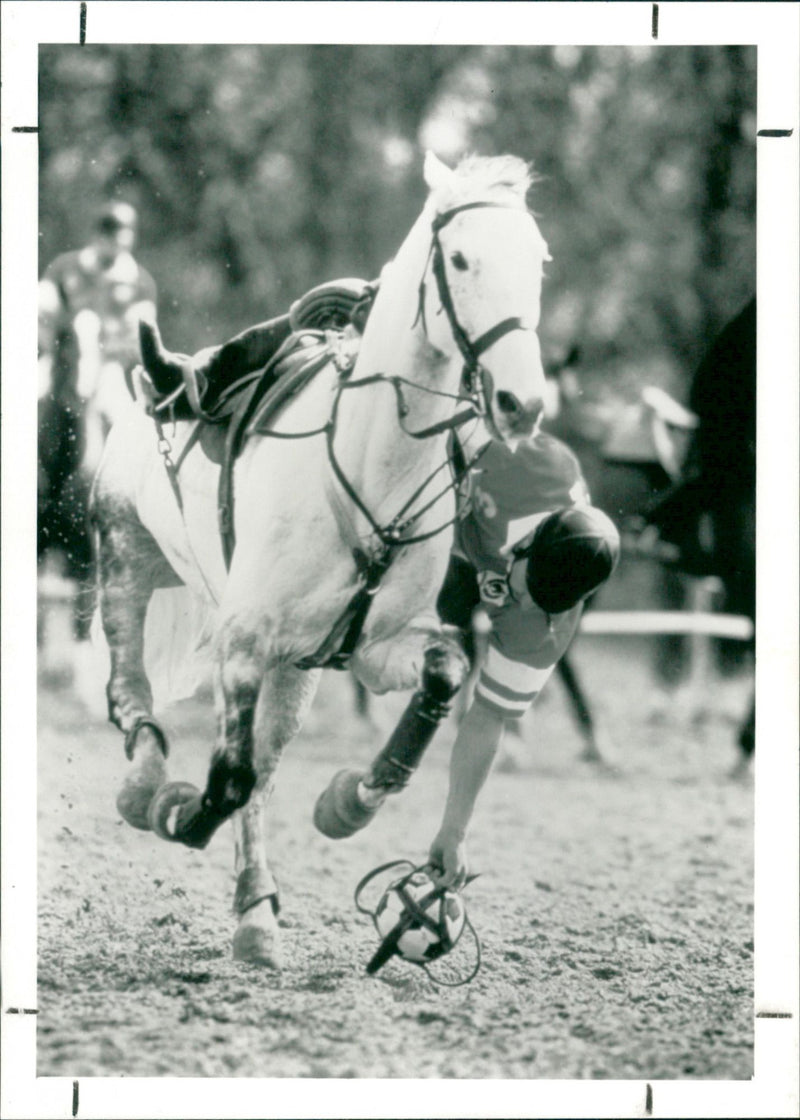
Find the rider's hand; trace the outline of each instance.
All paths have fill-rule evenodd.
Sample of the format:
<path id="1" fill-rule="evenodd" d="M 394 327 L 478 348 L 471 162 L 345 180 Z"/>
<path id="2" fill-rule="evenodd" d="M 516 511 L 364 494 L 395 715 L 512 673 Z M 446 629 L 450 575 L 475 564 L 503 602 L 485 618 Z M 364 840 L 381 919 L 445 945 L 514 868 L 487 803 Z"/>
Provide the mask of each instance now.
<path id="1" fill-rule="evenodd" d="M 431 878 L 437 886 L 443 886 L 458 890 L 465 884 L 468 872 L 466 845 L 463 838 L 441 829 L 431 846 L 428 859 L 428 867 Z"/>

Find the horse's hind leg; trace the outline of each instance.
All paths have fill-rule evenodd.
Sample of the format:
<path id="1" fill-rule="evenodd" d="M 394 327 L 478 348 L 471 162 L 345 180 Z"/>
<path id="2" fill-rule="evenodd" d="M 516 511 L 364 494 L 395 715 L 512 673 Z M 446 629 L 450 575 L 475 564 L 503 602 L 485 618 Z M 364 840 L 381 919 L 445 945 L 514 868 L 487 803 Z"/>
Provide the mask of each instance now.
<path id="1" fill-rule="evenodd" d="M 152 716 L 152 691 L 145 672 L 143 656 L 145 619 L 148 604 L 154 588 L 175 585 L 176 577 L 150 534 L 139 522 L 131 504 L 105 496 L 95 498 L 92 507 L 92 522 L 97 534 L 98 589 L 102 623 L 110 654 L 110 675 L 107 687 L 109 719 L 125 734 L 125 753 L 133 763 L 117 798 L 117 808 L 128 824 L 140 829 L 148 829 L 147 808 L 156 790 L 165 780 L 166 736 Z"/>

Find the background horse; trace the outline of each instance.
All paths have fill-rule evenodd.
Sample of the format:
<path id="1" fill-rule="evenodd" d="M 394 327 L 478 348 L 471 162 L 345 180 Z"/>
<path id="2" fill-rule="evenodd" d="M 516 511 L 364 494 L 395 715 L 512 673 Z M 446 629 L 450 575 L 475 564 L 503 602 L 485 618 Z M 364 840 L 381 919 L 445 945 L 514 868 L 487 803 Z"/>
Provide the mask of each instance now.
<path id="1" fill-rule="evenodd" d="M 50 342 L 50 353 L 39 358 L 47 385 L 38 402 L 37 559 L 41 570 L 47 560 L 73 587 L 56 587 L 61 597 L 71 597 L 71 637 L 80 644 L 89 638 L 95 598 L 94 554 L 88 514 L 91 484 L 99 462 L 105 438 L 120 400 L 128 396 L 128 363 L 124 369 L 105 361 L 101 344 L 102 322 L 98 314 L 84 307 L 72 320 L 66 317 L 59 322 Z M 71 651 L 77 687 L 89 683 L 81 679 L 89 646 L 77 645 Z M 49 610 L 52 585 L 42 584 L 42 612 Z M 46 626 L 39 637 L 46 639 Z"/>
<path id="2" fill-rule="evenodd" d="M 492 437 L 512 442 L 533 432 L 543 410 L 544 379 L 537 333 L 545 243 L 524 201 L 531 180 L 526 165 L 512 157 L 466 160 L 453 172 L 429 154 L 424 165 L 429 198 L 394 260 L 385 268 L 352 373 L 340 354 L 327 355 L 318 374 L 268 428 L 251 427 L 234 469 L 236 547 L 227 571 L 217 523 L 218 459 L 193 423 L 179 423 L 158 441 L 152 420 L 134 405 L 111 432 L 95 486 L 92 513 L 97 532 L 102 622 L 112 659 L 108 693 L 110 719 L 123 731 L 131 767 L 117 804 L 129 824 L 202 848 L 222 821 L 234 815 L 237 872 L 235 958 L 278 965 L 277 890 L 267 863 L 264 810 L 282 748 L 297 734 L 312 701 L 323 659 L 359 593 L 372 600 L 350 664 L 360 680 L 374 692 L 415 687 L 423 679 L 451 695 L 463 676 L 463 658 L 454 640 L 442 637 L 434 605 L 447 565 L 455 507 L 454 485 L 447 482 L 449 430 L 480 412 Z M 145 668 L 145 621 L 152 592 L 175 585 L 198 608 L 213 666 L 217 738 L 204 794 L 184 783 L 165 783 L 166 736 L 153 717 L 152 689 Z M 471 407 L 456 413 L 466 376 Z"/>
<path id="3" fill-rule="evenodd" d="M 663 567 L 656 559 L 641 553 L 632 556 L 629 541 L 642 530 L 643 518 L 657 499 L 671 490 L 679 478 L 691 434 L 697 424 L 697 417 L 662 390 L 648 385 L 634 403 L 585 401 L 575 369 L 580 360 L 580 352 L 576 347 L 552 374 L 553 402 L 542 425 L 569 445 L 580 461 L 593 502 L 613 518 L 623 534 L 623 557 L 649 567 L 646 581 L 660 609 L 677 610 L 685 606 L 686 590 L 684 578 L 676 569 Z M 593 719 L 592 708 L 568 649 L 557 664 L 556 673 L 564 685 L 584 746 L 582 757 L 588 761 L 604 761 L 603 735 Z M 653 668 L 659 679 L 671 684 L 682 673 L 687 651 L 685 639 L 676 635 L 662 635 L 657 638 Z M 587 600 L 586 609 L 591 609 L 594 599 Z"/>
<path id="4" fill-rule="evenodd" d="M 724 588 L 723 610 L 755 620 L 755 453 L 756 305 L 753 299 L 717 337 L 691 380 L 688 411 L 659 391 L 644 389 L 639 403 L 609 416 L 595 406 L 582 405 L 577 394 L 569 391 L 576 350 L 558 374 L 562 406 L 545 425 L 571 446 L 580 459 L 594 501 L 623 527 L 652 523 L 669 549 L 651 549 L 661 606 L 670 610 L 685 606 L 686 578 L 718 577 Z M 584 741 L 584 758 L 600 759 L 602 755 L 590 703 L 568 651 L 556 669 L 565 686 Z M 655 668 L 661 680 L 676 681 L 685 662 L 686 640 L 677 636 L 659 638 Z M 742 756 L 735 772 L 745 769 L 754 748 L 754 698 L 737 737 Z M 739 665 L 743 653 L 752 655 L 753 643 L 717 639 L 722 665 Z M 666 552 L 674 554 L 668 564 L 658 558 Z M 646 549 L 639 554 L 641 561 L 649 555 Z"/>
<path id="5" fill-rule="evenodd" d="M 665 541 L 678 547 L 680 568 L 694 575 L 715 575 L 722 581 L 724 592 L 723 609 L 755 621 L 756 511 L 756 301 L 754 297 L 717 337 L 692 378 L 689 402 L 700 422 L 687 457 L 683 481 L 650 512 L 649 519 Z M 746 769 L 755 745 L 755 690 L 737 738 L 741 754 L 735 773 Z M 722 641 L 719 646 L 723 666 L 740 662 L 743 644 Z M 754 652 L 754 637 L 743 649 L 750 657 Z"/>
<path id="6" fill-rule="evenodd" d="M 87 512 L 92 475 L 83 466 L 85 446 L 85 403 L 76 396 L 50 392 L 40 399 L 38 407 L 37 536 L 37 559 L 41 569 L 48 557 L 54 557 L 61 576 L 74 582 L 76 589 L 72 604 L 72 638 L 80 640 L 88 637 L 93 605 L 93 552 Z"/>

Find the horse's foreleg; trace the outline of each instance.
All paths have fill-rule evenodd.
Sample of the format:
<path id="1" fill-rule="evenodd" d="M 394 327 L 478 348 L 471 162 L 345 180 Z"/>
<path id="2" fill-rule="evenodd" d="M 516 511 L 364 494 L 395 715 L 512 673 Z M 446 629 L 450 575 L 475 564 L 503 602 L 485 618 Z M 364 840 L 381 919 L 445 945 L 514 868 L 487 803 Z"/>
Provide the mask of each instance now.
<path id="1" fill-rule="evenodd" d="M 282 964 L 277 916 L 279 910 L 278 889 L 267 861 L 266 823 L 265 816 L 272 785 L 269 779 L 262 784 L 258 783 L 247 805 L 233 816 L 233 823 L 236 845 L 236 857 L 235 868 L 237 879 L 233 908 L 238 920 L 233 946 L 233 959 L 279 968 Z"/>
<path id="2" fill-rule="evenodd" d="M 262 687 L 256 724 L 254 762 L 257 775 L 256 786 L 247 805 L 233 816 L 236 843 L 236 867 L 237 879 L 234 907 L 238 922 L 233 944 L 233 959 L 277 968 L 281 966 L 281 950 L 277 916 L 279 908 L 278 890 L 267 859 L 266 810 L 283 748 L 299 731 L 315 695 L 321 673 L 317 671 L 302 671 L 288 665 L 281 665 L 268 673 Z"/>
<path id="3" fill-rule="evenodd" d="M 149 532 L 140 524 L 132 507 L 107 497 L 95 501 L 92 511 L 92 522 L 97 534 L 98 586 L 101 617 L 110 655 L 110 674 L 107 689 L 109 719 L 125 734 L 125 753 L 133 764 L 118 795 L 117 808 L 124 819 L 135 828 L 149 829 L 147 810 L 155 791 L 166 779 L 165 760 L 168 747 L 165 733 L 152 716 L 152 691 L 144 669 L 143 651 L 145 617 L 153 589 L 176 584 L 176 578 Z"/>
<path id="4" fill-rule="evenodd" d="M 423 665 L 418 688 L 402 715 L 398 724 L 385 746 L 372 762 L 365 784 L 375 791 L 394 792 L 404 788 L 420 761 L 441 721 L 449 714 L 451 703 L 469 673 L 469 664 L 459 641 L 453 636 L 444 634 L 429 640 L 425 647 Z"/>
<path id="5" fill-rule="evenodd" d="M 351 835 L 368 824 L 388 794 L 402 791 L 418 766 L 440 723 L 450 711 L 451 702 L 469 673 L 469 663 L 454 632 L 427 638 L 422 650 L 422 667 L 418 680 L 419 685 L 388 741 L 365 772 L 350 770 L 340 771 L 320 797 L 315 808 L 314 823 L 319 830 L 333 839 Z M 375 648 L 361 657 L 358 674 L 369 682 L 369 653 L 380 657 L 381 649 Z"/>

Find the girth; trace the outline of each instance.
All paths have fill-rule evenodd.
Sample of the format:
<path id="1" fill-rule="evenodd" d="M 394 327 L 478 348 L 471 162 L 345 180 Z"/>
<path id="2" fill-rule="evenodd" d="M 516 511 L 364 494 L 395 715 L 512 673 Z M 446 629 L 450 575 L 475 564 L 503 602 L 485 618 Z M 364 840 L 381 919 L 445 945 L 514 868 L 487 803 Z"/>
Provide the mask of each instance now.
<path id="1" fill-rule="evenodd" d="M 397 554 L 397 550 L 386 548 L 375 558 L 370 558 L 360 549 L 353 549 L 353 555 L 361 585 L 354 594 L 326 637 L 314 653 L 298 660 L 295 664 L 300 669 L 324 668 L 343 669 L 347 668 L 359 640 L 374 597 L 380 587 L 383 578 Z"/>

